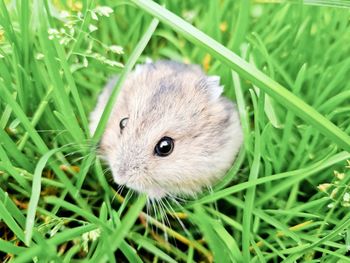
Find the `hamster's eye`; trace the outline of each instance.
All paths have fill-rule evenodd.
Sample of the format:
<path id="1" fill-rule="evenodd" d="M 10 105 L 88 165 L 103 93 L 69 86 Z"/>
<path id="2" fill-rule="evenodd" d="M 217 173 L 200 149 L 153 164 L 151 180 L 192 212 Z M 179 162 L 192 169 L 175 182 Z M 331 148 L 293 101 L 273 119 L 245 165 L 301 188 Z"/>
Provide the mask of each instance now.
<path id="1" fill-rule="evenodd" d="M 165 137 L 161 138 L 155 147 L 155 154 L 161 157 L 164 157 L 169 155 L 172 153 L 174 146 L 174 142 L 172 138 L 168 137 Z"/>
<path id="2" fill-rule="evenodd" d="M 124 118 L 120 121 L 119 125 L 121 130 L 125 128 L 127 124 L 129 118 L 127 117 L 125 118 Z"/>

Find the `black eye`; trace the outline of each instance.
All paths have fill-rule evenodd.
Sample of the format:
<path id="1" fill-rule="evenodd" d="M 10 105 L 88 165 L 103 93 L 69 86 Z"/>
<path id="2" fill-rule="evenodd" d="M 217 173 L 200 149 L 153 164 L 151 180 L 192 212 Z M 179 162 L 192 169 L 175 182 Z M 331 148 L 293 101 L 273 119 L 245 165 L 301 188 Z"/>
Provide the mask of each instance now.
<path id="1" fill-rule="evenodd" d="M 172 153 L 174 146 L 174 142 L 172 138 L 168 137 L 163 137 L 157 144 L 155 147 L 155 154 L 161 157 L 164 157 L 169 155 Z"/>
<path id="2" fill-rule="evenodd" d="M 119 125 L 121 130 L 125 128 L 127 124 L 129 118 L 127 117 L 125 118 L 124 118 L 120 121 Z"/>

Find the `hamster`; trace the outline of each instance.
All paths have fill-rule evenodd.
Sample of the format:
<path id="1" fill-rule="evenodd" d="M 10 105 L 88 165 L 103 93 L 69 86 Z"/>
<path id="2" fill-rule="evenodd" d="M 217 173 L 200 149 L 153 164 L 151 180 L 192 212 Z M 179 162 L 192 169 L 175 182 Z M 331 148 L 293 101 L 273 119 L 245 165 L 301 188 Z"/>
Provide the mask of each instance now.
<path id="1" fill-rule="evenodd" d="M 160 199 L 164 197 L 195 196 L 204 188 L 209 187 L 223 177 L 232 164 L 243 140 L 243 135 L 238 114 L 235 105 L 229 100 L 221 95 L 223 91 L 219 76 L 208 76 L 196 65 L 189 65 L 167 60 L 161 60 L 156 62 L 139 65 L 128 76 L 123 85 L 109 119 L 100 143 L 100 154 L 109 165 L 115 182 L 120 185 L 124 185 L 138 192 L 147 194 L 150 199 Z M 117 81 L 117 77 L 113 77 L 107 84 L 99 98 L 96 107 L 90 116 L 90 131 L 94 132 L 113 88 Z"/>

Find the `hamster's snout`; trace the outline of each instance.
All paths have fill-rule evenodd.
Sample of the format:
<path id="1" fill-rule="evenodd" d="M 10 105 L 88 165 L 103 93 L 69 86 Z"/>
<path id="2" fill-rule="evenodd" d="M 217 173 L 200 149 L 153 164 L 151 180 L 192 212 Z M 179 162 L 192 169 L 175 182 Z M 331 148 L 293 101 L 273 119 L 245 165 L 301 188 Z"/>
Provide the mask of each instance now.
<path id="1" fill-rule="evenodd" d="M 138 143 L 134 141 L 133 143 L 129 143 L 124 145 L 124 147 L 119 147 L 114 149 L 113 157 L 110 157 L 108 161 L 111 165 L 112 171 L 113 176 L 116 183 L 128 185 L 130 188 L 130 184 L 137 182 L 142 182 L 143 178 L 147 178 L 147 161 L 143 153 L 143 146 Z"/>
<path id="2" fill-rule="evenodd" d="M 129 177 L 134 173 L 132 172 L 136 171 L 138 167 L 139 169 L 139 165 L 135 164 L 133 159 L 129 161 L 127 157 L 125 155 L 118 158 L 119 157 L 115 158 L 120 160 L 114 162 L 114 171 L 118 177 L 123 178 Z M 119 154 L 122 155 L 124 154 Z"/>

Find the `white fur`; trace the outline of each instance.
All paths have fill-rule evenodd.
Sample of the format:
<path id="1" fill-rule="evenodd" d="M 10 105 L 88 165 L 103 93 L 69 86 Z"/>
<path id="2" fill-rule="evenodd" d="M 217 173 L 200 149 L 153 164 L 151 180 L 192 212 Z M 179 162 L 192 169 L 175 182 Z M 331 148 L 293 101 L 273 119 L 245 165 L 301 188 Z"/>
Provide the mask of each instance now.
<path id="1" fill-rule="evenodd" d="M 100 144 L 102 153 L 110 166 L 116 183 L 125 185 L 139 192 L 147 193 L 149 197 L 158 199 L 168 195 L 188 195 L 192 196 L 221 179 L 230 167 L 243 141 L 243 135 L 237 111 L 232 102 L 221 96 L 223 89 L 220 85 L 220 78 L 216 76 L 208 77 L 196 66 L 182 64 L 171 61 L 159 61 L 154 63 L 144 64 L 129 75 L 119 95 Z M 95 110 L 91 114 L 90 130 L 94 130 L 102 113 L 114 82 L 114 79 L 107 86 L 100 96 Z M 154 154 L 154 148 L 158 141 L 165 135 L 174 139 L 174 150 L 169 156 L 159 157 Z M 119 121 L 125 117 L 129 118 L 127 125 L 121 132 L 119 126 Z"/>

